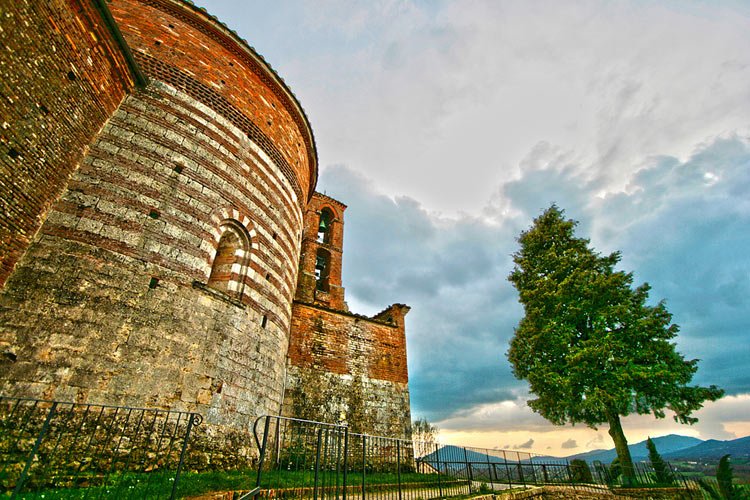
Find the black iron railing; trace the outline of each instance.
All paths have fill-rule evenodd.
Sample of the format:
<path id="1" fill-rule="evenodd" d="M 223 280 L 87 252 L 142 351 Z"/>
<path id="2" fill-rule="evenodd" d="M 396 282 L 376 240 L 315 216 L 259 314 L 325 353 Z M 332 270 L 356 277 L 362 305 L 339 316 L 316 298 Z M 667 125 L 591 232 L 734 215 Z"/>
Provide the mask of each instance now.
<path id="1" fill-rule="evenodd" d="M 254 431 L 261 456 L 257 482 L 261 495 L 272 497 L 325 498 L 377 498 L 385 500 L 403 500 L 441 498 L 467 494 L 478 491 L 489 484 L 496 483 L 501 487 L 530 485 L 537 471 L 533 455 L 525 453 L 439 445 L 349 432 L 345 426 L 281 417 L 261 417 L 255 422 Z M 557 472 L 549 472 L 548 477 L 556 477 Z"/>
<path id="2" fill-rule="evenodd" d="M 669 484 L 658 483 L 655 471 L 648 463 L 634 463 L 635 480 L 630 482 L 620 474 L 602 464 L 569 463 L 563 459 L 555 459 L 517 451 L 495 450 L 418 442 L 352 433 L 344 426 L 280 417 L 260 417 L 255 424 L 254 431 L 261 456 L 254 495 L 283 498 L 340 499 L 425 500 L 492 491 L 542 486 L 561 491 L 561 495 L 588 492 L 607 494 L 632 488 L 660 488 L 673 489 L 678 498 L 703 498 L 698 484 L 673 471 Z"/>
<path id="3" fill-rule="evenodd" d="M 179 479 L 193 427 L 201 423 L 202 417 L 195 413 L 5 397 L 0 396 L 0 492 L 13 498 L 31 497 L 102 498 L 175 498 Z"/>

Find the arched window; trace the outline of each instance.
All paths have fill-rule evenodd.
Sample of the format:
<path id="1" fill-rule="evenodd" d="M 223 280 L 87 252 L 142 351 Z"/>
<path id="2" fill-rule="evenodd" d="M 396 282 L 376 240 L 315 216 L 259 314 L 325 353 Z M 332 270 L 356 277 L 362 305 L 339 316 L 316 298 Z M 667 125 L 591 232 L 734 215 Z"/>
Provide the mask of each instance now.
<path id="1" fill-rule="evenodd" d="M 329 244 L 331 241 L 331 236 L 332 232 L 331 227 L 334 218 L 332 213 L 329 208 L 324 208 L 321 212 L 319 220 L 318 235 L 318 241 Z"/>
<path id="2" fill-rule="evenodd" d="M 317 290 L 328 292 L 329 290 L 330 257 L 330 253 L 326 249 L 319 248 L 316 255 L 315 275 L 316 279 L 316 286 Z"/>
<path id="3" fill-rule="evenodd" d="M 220 226 L 222 233 L 218 243 L 207 286 L 230 295 L 241 296 L 244 288 L 244 280 L 247 270 L 247 264 L 249 259 L 250 239 L 246 230 L 242 224 L 232 219 L 225 219 Z"/>

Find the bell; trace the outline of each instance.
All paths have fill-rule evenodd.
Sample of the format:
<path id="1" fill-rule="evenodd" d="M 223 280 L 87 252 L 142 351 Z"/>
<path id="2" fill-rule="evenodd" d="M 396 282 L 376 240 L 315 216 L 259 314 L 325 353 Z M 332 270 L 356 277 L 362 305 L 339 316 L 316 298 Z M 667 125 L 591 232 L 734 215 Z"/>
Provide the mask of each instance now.
<path id="1" fill-rule="evenodd" d="M 325 218 L 321 217 L 319 225 L 319 232 L 325 232 L 328 228 L 328 226 L 327 222 Z"/>

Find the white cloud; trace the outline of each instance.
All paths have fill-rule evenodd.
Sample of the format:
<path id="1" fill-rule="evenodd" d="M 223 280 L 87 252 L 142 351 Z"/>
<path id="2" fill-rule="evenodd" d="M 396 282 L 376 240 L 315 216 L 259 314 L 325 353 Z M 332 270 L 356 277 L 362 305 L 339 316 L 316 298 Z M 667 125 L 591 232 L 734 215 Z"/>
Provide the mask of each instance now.
<path id="1" fill-rule="evenodd" d="M 750 50 L 750 8 L 740 2 L 501 2 L 337 1 L 309 3 L 214 0 L 206 8 L 231 25 L 277 68 L 303 104 L 315 131 L 321 164 L 319 188 L 347 203 L 344 280 L 351 309 L 371 314 L 394 302 L 408 302 L 413 308 L 407 319 L 410 385 L 414 412 L 443 423 L 457 436 L 460 429 L 497 434 L 493 442 L 516 443 L 529 440 L 513 424 L 534 430 L 536 444 L 559 450 L 562 440 L 545 442 L 549 427 L 520 403 L 526 384 L 515 380 L 503 355 L 522 311 L 507 280 L 516 236 L 553 200 L 581 223 L 578 230 L 601 252 L 623 251 L 622 269 L 635 271 L 636 282 L 650 281 L 654 301 L 664 297 L 682 331 L 677 344 L 687 357 L 703 358 L 695 382 L 720 384 L 733 395 L 750 393 L 750 302 L 750 197 Z M 731 421 L 745 402 L 707 407 L 705 423 L 690 432 L 727 436 L 750 428 L 747 417 Z M 568 439 L 594 446 L 602 435 L 578 428 Z"/>
<path id="2" fill-rule="evenodd" d="M 406 302 L 414 307 L 407 320 L 412 399 L 415 409 L 450 430 L 510 429 L 545 427 L 544 420 L 526 411 L 518 399 L 526 385 L 514 379 L 504 355 L 514 327 L 522 315 L 515 292 L 505 278 L 512 268 L 510 256 L 516 248 L 515 238 L 543 208 L 554 200 L 568 210 L 568 216 L 580 219 L 579 234 L 593 237 L 592 245 L 603 252 L 623 249 L 623 269 L 635 271 L 637 283 L 646 280 L 654 284 L 653 301 L 666 297 L 675 321 L 683 327 L 678 346 L 688 358 L 703 357 L 696 381 L 703 384 L 718 384 L 733 394 L 750 391 L 747 300 L 750 283 L 750 261 L 737 249 L 750 247 L 750 212 L 745 207 L 745 190 L 737 189 L 750 181 L 750 139 L 732 135 L 704 143 L 685 161 L 667 157 L 647 159 L 631 178 L 627 191 L 597 199 L 598 184 L 582 180 L 572 159 L 543 144 L 533 150 L 522 167 L 522 176 L 497 189 L 516 215 L 490 216 L 476 217 L 464 214 L 452 219 L 429 212 L 413 199 L 388 197 L 375 190 L 366 178 L 343 166 L 326 170 L 321 181 L 335 197 L 357 201 L 349 204 L 344 267 L 347 293 L 372 313 L 393 302 Z M 703 173 L 708 165 L 720 180 L 706 186 Z M 718 328 L 724 342 L 714 342 Z"/>

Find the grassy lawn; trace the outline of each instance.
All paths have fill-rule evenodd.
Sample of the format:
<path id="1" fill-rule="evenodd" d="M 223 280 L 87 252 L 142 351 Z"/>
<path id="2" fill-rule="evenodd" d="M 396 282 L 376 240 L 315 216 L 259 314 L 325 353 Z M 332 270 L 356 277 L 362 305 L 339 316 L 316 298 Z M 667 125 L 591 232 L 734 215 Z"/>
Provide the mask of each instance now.
<path id="1" fill-rule="evenodd" d="M 79 488 L 67 488 L 45 489 L 21 494 L 18 498 L 31 500 L 46 499 L 121 498 L 169 498 L 173 484 L 173 474 L 153 472 L 110 477 L 108 486 L 89 486 L 84 482 L 79 483 Z M 183 473 L 180 478 L 176 494 L 180 498 L 194 496 L 210 492 L 248 490 L 256 486 L 257 470 L 244 470 L 242 471 L 219 471 L 196 473 Z M 261 488 L 268 489 L 312 488 L 315 474 L 311 471 L 269 471 L 262 476 Z M 364 476 L 365 484 L 369 487 L 397 488 L 399 480 L 397 473 L 369 473 Z M 437 476 L 433 474 L 401 473 L 401 484 L 407 487 L 422 487 L 437 486 Z M 321 471 L 318 476 L 320 489 L 343 485 L 343 472 Z M 349 472 L 347 476 L 347 486 L 357 487 L 362 484 L 362 474 Z M 440 478 L 443 485 L 449 485 L 449 481 L 444 476 Z M 9 496 L 11 492 L 6 492 L 5 496 Z"/>

